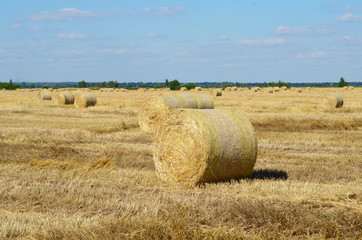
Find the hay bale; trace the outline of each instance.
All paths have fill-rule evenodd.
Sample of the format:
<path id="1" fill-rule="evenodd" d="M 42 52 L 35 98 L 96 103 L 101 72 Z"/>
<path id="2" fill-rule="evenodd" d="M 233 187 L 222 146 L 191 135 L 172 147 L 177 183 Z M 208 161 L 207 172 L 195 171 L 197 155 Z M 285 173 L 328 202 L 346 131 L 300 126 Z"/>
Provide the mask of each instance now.
<path id="1" fill-rule="evenodd" d="M 141 105 L 141 109 L 139 113 L 139 124 L 142 130 L 151 133 L 156 131 L 159 124 L 163 121 L 167 114 L 170 109 L 181 108 L 197 108 L 201 109 L 214 107 L 213 99 L 211 95 L 207 94 L 191 93 L 180 93 L 176 94 L 168 94 L 163 96 L 150 98 L 145 100 Z"/>
<path id="2" fill-rule="evenodd" d="M 70 92 L 59 92 L 61 93 L 57 93 L 55 97 L 55 100 L 59 105 L 72 104 L 74 103 L 74 97 L 72 93 Z"/>
<path id="3" fill-rule="evenodd" d="M 227 91 L 231 91 L 231 87 L 227 87 L 223 90 Z"/>
<path id="4" fill-rule="evenodd" d="M 236 86 L 232 86 L 234 87 L 231 87 L 231 91 L 237 91 L 238 88 Z"/>
<path id="5" fill-rule="evenodd" d="M 148 91 L 152 92 L 156 90 L 154 88 L 150 88 L 149 87 Z"/>
<path id="6" fill-rule="evenodd" d="M 97 102 L 95 95 L 94 95 L 91 93 L 85 92 L 87 93 L 81 92 L 80 93 L 76 95 L 74 100 L 74 104 L 76 108 L 83 108 L 91 106 L 95 106 Z"/>
<path id="7" fill-rule="evenodd" d="M 343 89 L 348 90 L 348 86 L 344 86 Z"/>
<path id="8" fill-rule="evenodd" d="M 241 113 L 218 109 L 176 109 L 169 112 L 165 121 L 160 127 L 160 129 L 155 135 L 153 145 L 153 150 L 155 166 L 157 174 L 162 180 L 171 185 L 179 185 L 188 187 L 203 183 L 226 180 L 237 178 L 247 177 L 251 175 L 257 156 L 257 139 L 253 128 L 249 120 Z"/>
<path id="9" fill-rule="evenodd" d="M 146 89 L 144 88 L 138 88 L 137 91 L 146 91 Z"/>
<path id="10" fill-rule="evenodd" d="M 221 89 L 210 89 L 210 91 L 209 91 L 212 96 L 217 96 L 215 97 L 222 96 L 222 92 Z"/>
<path id="11" fill-rule="evenodd" d="M 258 92 L 260 90 L 256 87 L 254 87 L 253 90 L 254 92 Z"/>
<path id="12" fill-rule="evenodd" d="M 279 92 L 280 90 L 280 88 L 278 87 L 274 87 L 272 90 L 275 92 Z"/>
<path id="13" fill-rule="evenodd" d="M 120 90 L 123 92 L 127 92 L 129 90 L 125 89 Z"/>
<path id="14" fill-rule="evenodd" d="M 38 92 L 38 99 L 43 100 L 52 100 L 52 97 L 51 92 L 50 92 L 47 90 L 42 90 Z"/>
<path id="15" fill-rule="evenodd" d="M 286 86 L 282 86 L 281 89 L 282 90 L 287 90 L 287 87 Z"/>
<path id="16" fill-rule="evenodd" d="M 354 89 L 354 86 L 349 86 L 348 89 Z"/>
<path id="17" fill-rule="evenodd" d="M 202 90 L 201 87 L 196 87 L 195 86 L 194 91 L 201 91 Z"/>
<path id="18" fill-rule="evenodd" d="M 300 92 L 301 94 L 302 90 L 301 88 L 297 88 L 296 90 L 299 94 Z"/>
<path id="19" fill-rule="evenodd" d="M 187 88 L 186 87 L 182 87 L 181 86 L 180 91 L 187 91 Z"/>
<path id="20" fill-rule="evenodd" d="M 339 108 L 343 106 L 343 99 L 339 94 L 333 93 L 329 95 L 328 94 L 327 101 L 327 105 L 332 108 Z"/>
<path id="21" fill-rule="evenodd" d="M 268 93 L 273 93 L 273 88 L 269 88 L 268 91 Z"/>

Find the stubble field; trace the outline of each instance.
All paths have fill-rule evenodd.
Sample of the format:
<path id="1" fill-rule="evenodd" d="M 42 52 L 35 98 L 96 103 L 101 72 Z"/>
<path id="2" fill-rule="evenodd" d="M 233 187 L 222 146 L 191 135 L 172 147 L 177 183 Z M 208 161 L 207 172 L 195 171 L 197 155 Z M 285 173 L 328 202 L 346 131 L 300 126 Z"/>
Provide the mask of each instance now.
<path id="1" fill-rule="evenodd" d="M 192 189 L 170 187 L 160 181 L 155 174 L 152 151 L 152 135 L 140 130 L 137 116 L 141 102 L 148 97 L 169 93 L 164 91 L 144 92 L 133 91 L 123 92 L 94 92 L 98 101 L 97 106 L 84 109 L 76 109 L 71 105 L 58 106 L 54 101 L 39 101 L 35 92 L 0 91 L 0 239 L 205 239 L 323 239 L 327 238 L 346 239 L 361 239 L 362 214 L 362 87 L 349 90 L 330 88 L 319 89 L 313 88 L 299 93 L 289 90 L 272 93 L 247 91 L 223 92 L 222 97 L 214 97 L 215 108 L 241 110 L 248 116 L 256 131 L 259 149 L 258 156 L 252 176 L 248 179 L 232 180 L 228 182 L 206 184 Z M 324 107 L 325 97 L 332 92 L 338 92 L 344 99 L 344 106 L 338 110 Z"/>

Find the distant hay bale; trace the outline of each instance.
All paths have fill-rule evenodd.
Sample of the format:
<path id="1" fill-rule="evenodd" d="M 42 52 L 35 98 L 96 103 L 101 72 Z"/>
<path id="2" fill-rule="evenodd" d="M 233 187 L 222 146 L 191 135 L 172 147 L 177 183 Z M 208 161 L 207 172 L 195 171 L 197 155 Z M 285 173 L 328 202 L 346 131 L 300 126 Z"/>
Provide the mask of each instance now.
<path id="1" fill-rule="evenodd" d="M 299 94 L 300 92 L 301 94 L 302 90 L 301 88 L 297 88 L 296 90 Z"/>
<path id="2" fill-rule="evenodd" d="M 311 87 L 307 87 L 307 90 L 311 90 Z"/>
<path id="3" fill-rule="evenodd" d="M 177 94 L 168 94 L 163 96 L 150 98 L 143 101 L 139 115 L 139 124 L 142 130 L 148 132 L 155 132 L 157 127 L 163 121 L 167 114 L 170 109 L 181 108 L 200 108 L 198 109 L 213 108 L 214 106 L 213 99 L 211 95 L 207 94 L 195 93 L 179 93 Z"/>
<path id="4" fill-rule="evenodd" d="M 287 87 L 286 86 L 282 86 L 281 89 L 282 90 L 287 90 Z"/>
<path id="5" fill-rule="evenodd" d="M 259 90 L 259 88 L 255 87 L 253 89 L 254 92 L 258 92 Z"/>
<path id="6" fill-rule="evenodd" d="M 59 105 L 72 104 L 74 103 L 74 97 L 72 93 L 70 92 L 59 92 L 61 93 L 57 93 L 55 97 L 55 100 Z"/>
<path id="7" fill-rule="evenodd" d="M 181 86 L 180 91 L 187 91 L 187 88 L 186 87 L 182 87 Z"/>
<path id="8" fill-rule="evenodd" d="M 222 96 L 222 92 L 221 89 L 210 89 L 209 91 L 212 96 L 217 96 L 215 97 Z"/>
<path id="9" fill-rule="evenodd" d="M 343 89 L 348 90 L 348 86 L 344 86 Z"/>
<path id="10" fill-rule="evenodd" d="M 42 90 L 38 92 L 38 96 L 39 100 L 52 100 L 52 97 L 51 92 L 50 92 L 47 90 Z"/>
<path id="11" fill-rule="evenodd" d="M 348 89 L 354 89 L 354 86 L 349 86 Z"/>
<path id="12" fill-rule="evenodd" d="M 137 91 L 146 91 L 146 89 L 144 88 L 138 88 Z"/>
<path id="13" fill-rule="evenodd" d="M 227 180 L 237 178 L 249 177 L 251 174 L 256 161 L 258 148 L 256 134 L 249 120 L 241 113 L 218 109 L 174 109 L 169 112 L 166 119 L 162 124 L 159 131 L 155 135 L 153 145 L 153 150 L 155 166 L 157 174 L 161 180 L 171 185 L 177 185 L 189 187 L 204 183 Z"/>
<path id="14" fill-rule="evenodd" d="M 250 89 L 247 87 L 245 87 L 244 90 L 247 91 Z"/>
<path id="15" fill-rule="evenodd" d="M 231 87 L 225 87 L 225 89 L 223 90 L 227 91 L 231 91 Z"/>
<path id="16" fill-rule="evenodd" d="M 154 88 L 150 88 L 149 87 L 148 91 L 152 92 L 156 90 Z"/>
<path id="17" fill-rule="evenodd" d="M 268 93 L 273 93 L 273 88 L 269 88 L 268 91 Z"/>
<path id="18" fill-rule="evenodd" d="M 201 91 L 202 90 L 201 87 L 196 87 L 195 86 L 194 91 Z"/>
<path id="19" fill-rule="evenodd" d="M 234 87 L 231 87 L 231 91 L 237 91 L 238 88 L 236 86 L 232 86 Z"/>
<path id="20" fill-rule="evenodd" d="M 333 93 L 329 95 L 328 94 L 327 101 L 327 105 L 331 107 L 332 108 L 339 108 L 343 106 L 343 99 L 339 94 Z"/>
<path id="21" fill-rule="evenodd" d="M 129 90 L 125 89 L 120 90 L 123 92 L 127 92 Z"/>
<path id="22" fill-rule="evenodd" d="M 3 87 L 2 91 L 6 91 L 5 87 L 4 89 Z"/>
<path id="23" fill-rule="evenodd" d="M 87 93 L 81 92 L 80 93 L 76 95 L 74 100 L 74 104 L 76 108 L 83 108 L 91 106 L 95 106 L 97 102 L 95 95 L 94 95 L 91 93 L 85 92 Z"/>
<path id="24" fill-rule="evenodd" d="M 274 87 L 273 90 L 275 92 L 279 92 L 280 90 L 280 88 L 278 87 Z"/>

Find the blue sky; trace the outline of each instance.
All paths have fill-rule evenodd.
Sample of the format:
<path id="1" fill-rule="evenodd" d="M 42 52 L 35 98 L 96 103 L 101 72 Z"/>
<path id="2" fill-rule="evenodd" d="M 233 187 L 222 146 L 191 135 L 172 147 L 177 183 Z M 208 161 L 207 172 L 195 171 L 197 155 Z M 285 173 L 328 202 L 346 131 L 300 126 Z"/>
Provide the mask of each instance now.
<path id="1" fill-rule="evenodd" d="M 148 1 L 144 0 L 126 1 L 112 0 L 106 1 L 77 0 L 71 1 L 17 0 L 4 2 L 0 11 L 0 81 L 7 82 L 10 78 L 17 82 L 44 81 L 75 81 L 162 82 L 167 78 L 170 80 L 177 79 L 181 82 L 218 82 L 222 81 L 243 82 L 285 81 L 290 82 L 319 82 L 338 81 L 342 75 L 347 81 L 362 81 L 362 1 L 356 1 L 245 1 L 188 1 Z"/>

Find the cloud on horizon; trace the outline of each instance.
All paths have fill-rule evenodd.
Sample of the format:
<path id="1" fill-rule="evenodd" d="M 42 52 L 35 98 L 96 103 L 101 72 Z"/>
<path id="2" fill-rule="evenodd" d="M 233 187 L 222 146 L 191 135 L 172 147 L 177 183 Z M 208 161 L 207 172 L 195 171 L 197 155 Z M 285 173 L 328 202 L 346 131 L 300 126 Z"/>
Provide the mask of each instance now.
<path id="1" fill-rule="evenodd" d="M 70 39 L 83 39 L 88 37 L 88 35 L 87 34 L 83 34 L 71 33 L 69 34 L 61 33 L 57 35 L 57 38 Z"/>
<path id="2" fill-rule="evenodd" d="M 158 15 L 156 16 L 165 15 L 174 15 L 185 11 L 186 10 L 182 7 L 178 7 L 172 8 L 166 7 L 154 8 L 154 9 L 147 7 L 148 8 L 144 8 L 141 12 L 147 14 Z"/>
<path id="3" fill-rule="evenodd" d="M 237 43 L 243 45 L 277 45 L 284 44 L 286 41 L 283 39 L 262 39 L 258 40 L 238 40 Z"/>
<path id="4" fill-rule="evenodd" d="M 305 54 L 299 53 L 297 54 L 297 58 L 323 58 L 328 56 L 329 54 L 327 52 L 323 51 L 316 51 L 314 52 L 313 52 Z"/>
<path id="5" fill-rule="evenodd" d="M 279 35 L 325 35 L 333 33 L 333 31 L 332 29 L 325 26 L 317 27 L 292 27 L 280 25 L 277 28 L 274 32 L 274 34 Z"/>

